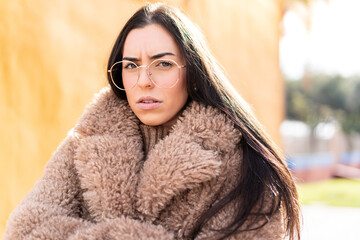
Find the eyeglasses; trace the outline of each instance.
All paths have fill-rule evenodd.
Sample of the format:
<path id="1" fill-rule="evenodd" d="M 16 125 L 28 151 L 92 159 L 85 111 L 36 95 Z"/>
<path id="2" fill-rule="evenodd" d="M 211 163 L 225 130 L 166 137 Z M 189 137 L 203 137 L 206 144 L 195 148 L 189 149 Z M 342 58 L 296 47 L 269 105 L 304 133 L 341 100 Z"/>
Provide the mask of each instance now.
<path id="1" fill-rule="evenodd" d="M 160 88 L 170 88 L 174 87 L 177 83 L 180 77 L 180 69 L 185 67 L 185 65 L 179 65 L 176 61 L 169 59 L 156 59 L 148 65 L 139 66 L 135 63 L 131 61 L 125 60 L 114 63 L 108 71 L 110 75 L 112 82 L 118 89 L 123 90 L 127 90 L 131 89 L 135 87 L 139 79 L 141 73 L 139 68 L 144 68 L 148 76 L 151 81 L 155 85 Z M 119 87 L 116 83 L 121 81 L 122 78 L 123 83 L 123 87 Z"/>

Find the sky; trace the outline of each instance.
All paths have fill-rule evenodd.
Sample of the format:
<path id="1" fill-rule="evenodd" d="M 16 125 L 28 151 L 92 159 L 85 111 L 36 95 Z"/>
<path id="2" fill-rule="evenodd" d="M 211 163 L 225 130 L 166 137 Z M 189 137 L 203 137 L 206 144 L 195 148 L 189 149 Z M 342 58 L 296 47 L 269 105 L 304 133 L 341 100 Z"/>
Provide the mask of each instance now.
<path id="1" fill-rule="evenodd" d="M 298 79 L 302 77 L 306 68 L 310 71 L 321 72 L 331 74 L 340 74 L 346 77 L 351 75 L 360 74 L 360 0 L 314 0 L 308 8 L 301 5 L 285 13 L 283 20 L 283 36 L 280 42 L 280 66 L 285 76 L 291 79 Z M 307 28 L 306 24 L 307 17 L 310 21 Z"/>

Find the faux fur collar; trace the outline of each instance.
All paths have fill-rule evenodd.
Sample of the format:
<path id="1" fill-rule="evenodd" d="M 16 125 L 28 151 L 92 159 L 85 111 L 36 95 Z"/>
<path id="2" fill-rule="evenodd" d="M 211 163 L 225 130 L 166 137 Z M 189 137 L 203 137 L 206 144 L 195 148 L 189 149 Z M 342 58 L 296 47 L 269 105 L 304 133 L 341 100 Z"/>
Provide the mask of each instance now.
<path id="1" fill-rule="evenodd" d="M 77 137 L 78 141 L 74 163 L 79 176 L 84 199 L 94 221 L 100 221 L 106 218 L 113 218 L 122 215 L 128 215 L 134 217 L 141 215 L 151 219 L 157 218 L 159 214 L 170 202 L 173 197 L 187 190 L 195 187 L 218 176 L 221 168 L 221 154 L 228 152 L 237 147 L 241 137 L 239 131 L 235 129 L 232 122 L 222 113 L 217 109 L 194 102 L 189 104 L 173 127 L 169 135 L 159 141 L 144 160 L 142 137 L 139 128 L 139 121 L 126 102 L 117 98 L 108 86 L 102 90 L 87 107 L 75 128 L 74 132 Z"/>

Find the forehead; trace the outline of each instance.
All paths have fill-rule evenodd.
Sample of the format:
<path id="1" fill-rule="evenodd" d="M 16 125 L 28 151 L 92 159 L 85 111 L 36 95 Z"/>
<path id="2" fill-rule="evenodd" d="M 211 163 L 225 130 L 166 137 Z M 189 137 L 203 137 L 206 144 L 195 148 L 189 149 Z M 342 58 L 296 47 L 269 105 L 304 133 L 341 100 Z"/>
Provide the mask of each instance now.
<path id="1" fill-rule="evenodd" d="M 182 55 L 180 49 L 172 35 L 168 32 L 165 28 L 158 24 L 151 24 L 141 28 L 137 28 L 130 31 L 125 41 L 124 46 L 123 56 L 137 56 L 145 54 L 151 56 L 161 52 L 172 52 L 178 56 Z"/>

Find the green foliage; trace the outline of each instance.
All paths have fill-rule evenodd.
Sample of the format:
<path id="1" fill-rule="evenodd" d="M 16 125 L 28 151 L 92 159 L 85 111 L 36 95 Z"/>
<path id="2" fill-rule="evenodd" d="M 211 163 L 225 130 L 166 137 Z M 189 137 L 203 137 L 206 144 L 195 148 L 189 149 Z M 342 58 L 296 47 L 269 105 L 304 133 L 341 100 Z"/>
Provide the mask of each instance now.
<path id="1" fill-rule="evenodd" d="M 296 81 L 286 80 L 286 115 L 288 119 L 303 121 L 313 127 L 314 127 L 320 122 L 324 122 L 336 119 L 341 125 L 345 133 L 349 134 L 352 132 L 360 132 L 360 76 L 356 76 L 349 78 L 345 78 L 339 75 L 330 76 L 328 75 L 313 75 L 306 79 L 306 81 Z"/>
<path id="2" fill-rule="evenodd" d="M 305 205 L 308 204 L 319 203 L 327 205 L 337 206 L 360 207 L 360 180 L 338 179 L 333 179 L 327 181 L 312 183 L 298 184 L 298 188 L 300 199 L 300 203 Z"/>
<path id="3" fill-rule="evenodd" d="M 313 79 L 314 80 L 310 95 L 313 96 L 315 102 L 319 104 L 328 106 L 332 109 L 344 109 L 345 105 L 345 97 L 344 95 L 347 90 L 345 86 L 346 79 L 343 79 L 339 76 L 328 77 L 323 75 Z"/>

